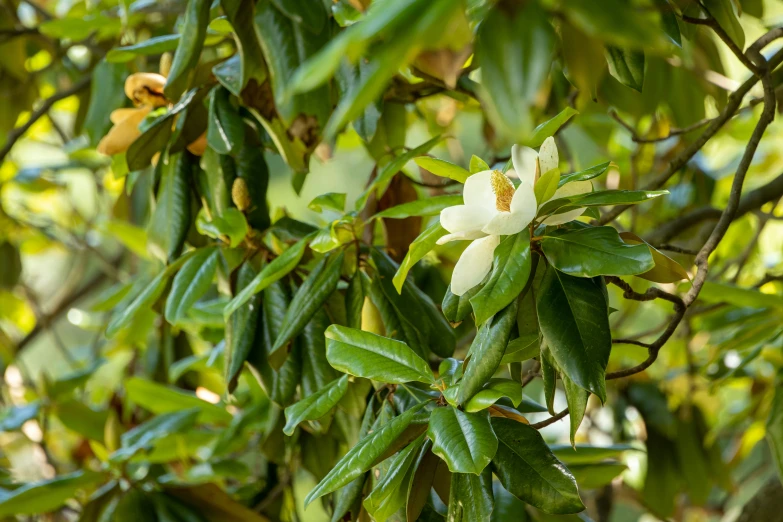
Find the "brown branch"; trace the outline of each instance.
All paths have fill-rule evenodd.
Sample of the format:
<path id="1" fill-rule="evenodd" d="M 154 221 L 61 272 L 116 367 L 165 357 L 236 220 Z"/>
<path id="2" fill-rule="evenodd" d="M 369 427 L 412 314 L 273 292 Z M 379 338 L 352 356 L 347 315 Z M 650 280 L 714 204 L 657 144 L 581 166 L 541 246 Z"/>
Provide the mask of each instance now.
<path id="1" fill-rule="evenodd" d="M 0 165 L 14 145 L 30 128 L 36 121 L 48 113 L 54 104 L 79 92 L 85 89 L 89 86 L 91 79 L 90 74 L 86 76 L 72 85 L 67 89 L 60 91 L 43 101 L 41 105 L 31 113 L 29 119 L 22 125 L 11 130 L 8 134 L 6 142 L 0 150 Z"/>
<path id="2" fill-rule="evenodd" d="M 703 5 L 701 7 L 705 12 L 707 16 L 704 18 L 698 18 L 685 15 L 682 15 L 682 20 L 688 23 L 696 25 L 702 25 L 710 27 L 730 50 L 740 61 L 743 65 L 756 75 L 759 76 L 763 74 L 762 70 L 748 58 L 734 41 L 730 37 L 719 23 Z"/>
<path id="3" fill-rule="evenodd" d="M 630 124 L 624 121 L 614 109 L 610 109 L 609 115 L 622 126 L 631 133 L 631 139 L 636 143 L 655 143 L 667 140 L 673 137 L 689 133 L 702 127 L 712 122 L 714 118 L 706 118 L 698 121 L 684 128 L 675 128 L 671 129 L 666 136 L 650 138 L 642 137 L 637 133 L 635 128 Z"/>
<path id="4" fill-rule="evenodd" d="M 563 419 L 569 412 L 568 407 L 560 412 L 549 418 L 537 423 L 530 424 L 530 426 L 536 429 L 540 429 L 550 425 L 559 420 Z"/>
<path id="5" fill-rule="evenodd" d="M 734 114 L 739 109 L 745 95 L 759 82 L 760 78 L 754 75 L 746 81 L 728 97 L 727 103 L 720 115 L 713 119 L 701 135 L 678 154 L 669 164 L 668 168 L 645 186 L 643 190 L 655 190 L 661 187 L 677 172 L 686 165 L 689 160 L 713 137 Z M 615 219 L 632 206 L 625 205 L 615 207 L 603 215 L 596 221 L 601 225 L 607 224 Z M 771 70 L 783 62 L 783 50 L 780 50 L 770 59 L 768 65 Z"/>

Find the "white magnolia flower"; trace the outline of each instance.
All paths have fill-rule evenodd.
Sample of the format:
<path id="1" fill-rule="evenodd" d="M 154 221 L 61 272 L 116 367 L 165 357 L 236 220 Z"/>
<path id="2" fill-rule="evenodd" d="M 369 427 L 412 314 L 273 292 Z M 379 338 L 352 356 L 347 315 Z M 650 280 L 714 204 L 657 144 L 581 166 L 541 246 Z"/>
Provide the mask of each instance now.
<path id="1" fill-rule="evenodd" d="M 441 225 L 450 233 L 437 240 L 439 245 L 458 240 L 473 240 L 460 257 L 452 273 L 451 292 L 459 297 L 481 282 L 492 268 L 494 250 L 500 242 L 500 236 L 517 234 L 527 227 L 535 218 L 538 207 L 533 187 L 539 170 L 544 173 L 557 167 L 559 162 L 558 153 L 554 140 L 550 136 L 542 145 L 538 154 L 532 148 L 513 145 L 512 150 L 513 170 L 508 171 L 509 176 L 519 178 L 520 184 L 516 189 L 509 178 L 498 170 L 487 170 L 471 175 L 465 182 L 463 192 L 463 204 L 442 209 L 440 216 Z M 589 181 L 568 184 L 558 190 L 553 197 L 562 197 L 592 191 L 592 185 Z M 582 209 L 547 218 L 544 223 L 554 225 L 573 220 L 583 213 Z"/>
<path id="2" fill-rule="evenodd" d="M 518 177 L 522 180 L 528 180 L 533 185 L 537 174 L 543 174 L 559 166 L 559 154 L 554 139 L 550 136 L 542 144 L 538 153 L 529 147 L 514 145 L 512 149 L 512 160 L 515 172 L 509 171 L 508 175 Z M 551 199 L 555 199 L 587 193 L 592 191 L 592 185 L 590 181 L 577 181 L 566 184 L 556 190 Z M 547 225 L 559 225 L 572 221 L 582 215 L 586 209 L 576 209 L 571 211 L 551 216 L 541 222 Z M 539 206 L 546 202 L 540 202 Z M 538 162 L 538 172 L 536 167 Z"/>

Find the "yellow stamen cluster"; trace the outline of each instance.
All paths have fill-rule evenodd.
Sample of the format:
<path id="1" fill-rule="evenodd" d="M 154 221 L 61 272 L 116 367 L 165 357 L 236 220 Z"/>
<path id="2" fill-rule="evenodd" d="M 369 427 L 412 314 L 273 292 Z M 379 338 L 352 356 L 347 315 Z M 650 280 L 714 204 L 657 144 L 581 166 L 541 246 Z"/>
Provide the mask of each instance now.
<path id="1" fill-rule="evenodd" d="M 491 176 L 491 185 L 496 198 L 496 207 L 498 211 L 510 212 L 510 206 L 515 190 L 514 186 L 509 178 L 499 171 L 497 170 L 493 170 Z"/>

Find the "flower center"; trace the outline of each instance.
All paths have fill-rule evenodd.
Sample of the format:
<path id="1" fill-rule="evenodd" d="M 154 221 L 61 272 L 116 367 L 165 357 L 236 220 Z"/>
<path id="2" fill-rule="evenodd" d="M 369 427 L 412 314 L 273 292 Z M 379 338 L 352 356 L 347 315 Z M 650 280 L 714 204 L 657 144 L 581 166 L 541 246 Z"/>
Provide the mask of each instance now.
<path id="1" fill-rule="evenodd" d="M 499 171 L 497 170 L 493 170 L 491 176 L 491 185 L 496 198 L 496 209 L 505 212 L 510 212 L 510 206 L 515 190 L 514 186 L 509 178 Z"/>

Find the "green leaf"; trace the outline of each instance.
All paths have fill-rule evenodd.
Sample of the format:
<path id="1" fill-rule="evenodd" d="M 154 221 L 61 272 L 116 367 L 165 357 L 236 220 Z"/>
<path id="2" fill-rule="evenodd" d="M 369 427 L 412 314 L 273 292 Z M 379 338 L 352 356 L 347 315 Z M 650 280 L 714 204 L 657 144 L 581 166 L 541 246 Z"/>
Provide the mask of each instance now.
<path id="1" fill-rule="evenodd" d="M 229 393 L 235 388 L 238 376 L 255 345 L 259 326 L 259 318 L 260 300 L 259 296 L 254 296 L 250 301 L 239 308 L 226 320 L 225 332 L 224 377 Z M 245 289 L 255 277 L 255 271 L 250 262 L 244 262 L 238 271 L 236 281 L 236 290 Z"/>
<path id="2" fill-rule="evenodd" d="M 468 290 L 463 296 L 457 296 L 451 292 L 450 285 L 447 289 L 443 299 L 441 307 L 444 316 L 452 323 L 458 323 L 462 321 L 471 314 L 472 310 L 470 299 L 478 293 L 482 287 L 478 285 Z"/>
<path id="3" fill-rule="evenodd" d="M 169 100 L 177 100 L 187 88 L 189 83 L 191 74 L 198 63 L 205 37 L 208 24 L 211 0 L 188 0 L 184 15 L 181 31 L 181 37 L 175 53 L 164 89 L 164 93 Z"/>
<path id="4" fill-rule="evenodd" d="M 74 497 L 79 490 L 91 488 L 96 484 L 107 479 L 104 474 L 85 470 L 81 470 L 63 475 L 52 479 L 29 483 L 11 491 L 5 491 L 0 498 L 0 517 L 12 517 L 16 515 L 31 515 L 55 511 L 69 499 Z"/>
<path id="5" fill-rule="evenodd" d="M 429 415 L 421 412 L 425 404 L 420 404 L 395 417 L 370 433 L 363 438 L 341 459 L 315 488 L 309 492 L 304 501 L 305 506 L 309 505 L 313 500 L 344 486 L 364 473 L 381 460 L 388 457 L 387 452 L 410 427 L 415 426 L 425 427 L 428 420 Z"/>
<path id="6" fill-rule="evenodd" d="M 494 471 L 504 488 L 521 500 L 547 513 L 556 514 L 578 513 L 585 508 L 581 501 L 574 478 L 557 458 L 552 453 L 537 430 L 529 426 L 510 419 L 492 418 L 491 422 L 499 442 L 497 452 L 492 462 Z"/>
<path id="7" fill-rule="evenodd" d="M 525 143 L 528 147 L 539 147 L 549 136 L 554 136 L 557 132 L 570 118 L 580 113 L 571 107 L 566 107 L 566 108 L 549 120 L 539 125 L 533 130 L 532 135 Z"/>
<path id="8" fill-rule="evenodd" d="M 309 420 L 316 420 L 327 414 L 340 400 L 346 393 L 348 386 L 348 376 L 344 375 L 309 396 L 290 406 L 285 409 L 286 424 L 283 429 L 284 433 L 290 437 L 293 433 L 295 428 L 302 422 Z"/>
<path id="9" fill-rule="evenodd" d="M 335 256 L 326 256 L 316 265 L 295 294 L 283 319 L 283 326 L 276 339 L 269 354 L 269 362 L 275 370 L 280 369 L 288 354 L 283 350 L 288 343 L 301 332 L 313 316 L 317 312 L 336 289 L 339 282 L 344 253 L 342 252 Z"/>
<path id="10" fill-rule="evenodd" d="M 236 35 L 238 51 L 235 56 L 212 69 L 221 83 L 236 96 L 240 96 L 243 89 L 252 78 L 260 85 L 267 79 L 268 73 L 259 41 L 255 33 L 254 16 L 255 3 L 251 0 L 221 0 L 221 6 L 229 19 Z M 222 66 L 232 60 L 239 63 L 230 74 L 218 74 L 218 70 L 227 73 L 227 69 Z"/>
<path id="11" fill-rule="evenodd" d="M 641 238 L 630 232 L 621 232 L 620 236 L 623 241 L 628 244 L 643 244 L 648 247 L 652 256 L 655 266 L 648 271 L 637 275 L 638 277 L 655 282 L 662 283 L 674 283 L 684 279 L 689 281 L 690 277 L 687 271 L 678 263 L 648 244 Z"/>
<path id="12" fill-rule="evenodd" d="M 393 279 L 394 286 L 399 294 L 402 292 L 402 288 L 408 273 L 416 263 L 435 247 L 437 240 L 448 233 L 440 224 L 439 218 L 424 230 L 410 245 L 405 257 L 396 272 Z"/>
<path id="13" fill-rule="evenodd" d="M 600 488 L 609 484 L 622 473 L 629 468 L 622 462 L 605 462 L 603 463 L 574 465 L 568 467 L 581 489 L 595 489 Z M 700 475 L 702 481 L 704 479 L 704 475 Z"/>
<path id="14" fill-rule="evenodd" d="M 761 292 L 755 289 L 741 288 L 731 284 L 707 281 L 705 282 L 699 295 L 699 299 L 709 303 L 728 302 L 735 306 L 754 308 L 778 308 L 783 307 L 783 297 L 775 294 L 769 294 Z"/>
<path id="15" fill-rule="evenodd" d="M 157 196 L 155 209 L 151 217 L 147 228 L 148 248 L 151 254 L 165 263 L 168 263 L 175 259 L 181 250 L 191 222 L 191 198 L 190 183 L 192 182 L 195 159 L 189 152 L 183 152 L 168 158 L 168 163 L 162 166 L 161 179 Z"/>
<path id="16" fill-rule="evenodd" d="M 482 159 L 474 154 L 471 158 L 469 166 L 470 174 L 474 174 L 478 172 L 489 170 L 489 165 Z"/>
<path id="17" fill-rule="evenodd" d="M 511 331 L 516 322 L 517 316 L 517 301 L 513 301 L 508 306 L 483 325 L 473 342 L 469 352 L 470 359 L 467 363 L 463 378 L 460 385 L 459 396 L 459 403 L 463 405 L 482 389 L 485 383 L 489 381 L 499 366 L 509 339 Z"/>
<path id="18" fill-rule="evenodd" d="M 562 380 L 569 412 L 570 436 L 571 445 L 575 445 L 575 435 L 584 417 L 589 397 L 589 393 L 574 383 L 566 374 L 561 375 Z"/>
<path id="19" fill-rule="evenodd" d="M 347 326 L 356 329 L 361 329 L 362 321 L 362 312 L 365 300 L 365 296 L 361 274 L 358 270 L 351 279 L 345 292 L 345 304 L 347 320 Z"/>
<path id="20" fill-rule="evenodd" d="M 316 212 L 321 212 L 325 209 L 333 210 L 341 213 L 345 211 L 346 195 L 345 193 L 329 193 L 322 194 L 316 197 L 308 204 L 308 208 Z"/>
<path id="21" fill-rule="evenodd" d="M 424 442 L 422 438 L 410 444 L 399 452 L 390 462 L 387 469 L 370 494 L 364 499 L 364 507 L 374 520 L 389 520 L 406 502 L 409 483 L 412 477 L 412 467 L 415 462 L 418 451 Z"/>
<path id="22" fill-rule="evenodd" d="M 323 9 L 313 8 L 306 0 L 271 0 L 284 14 L 295 22 L 302 25 L 310 31 L 317 34 L 322 31 L 326 23 L 327 17 Z"/>
<path id="23" fill-rule="evenodd" d="M 630 49 L 607 46 L 605 51 L 610 74 L 623 84 L 641 93 L 644 84 L 645 57 L 644 52 Z"/>
<path id="24" fill-rule="evenodd" d="M 560 187 L 571 182 L 590 180 L 604 173 L 612 164 L 611 162 L 604 162 L 606 163 L 599 164 L 584 170 L 561 176 L 558 183 L 558 187 Z"/>
<path id="25" fill-rule="evenodd" d="M 607 303 L 600 287 L 593 280 L 570 276 L 548 266 L 544 275 L 537 297 L 537 307 L 540 327 L 554 359 L 562 371 L 575 383 L 582 388 L 598 395 L 602 402 L 606 401 L 605 388 L 605 371 L 611 348 L 611 335 L 608 322 Z"/>
<path id="26" fill-rule="evenodd" d="M 256 294 L 260 292 L 292 271 L 297 266 L 303 255 L 311 236 L 307 236 L 289 248 L 265 266 L 256 276 L 251 283 L 242 289 L 227 305 L 224 311 L 224 317 L 227 318 Z"/>
<path id="27" fill-rule="evenodd" d="M 439 214 L 441 210 L 448 207 L 463 204 L 463 200 L 462 195 L 444 195 L 440 196 L 428 197 L 424 199 L 420 199 L 391 207 L 374 215 L 371 219 L 385 218 L 402 219 L 413 216 L 429 216 Z"/>
<path id="28" fill-rule="evenodd" d="M 121 439 L 121 448 L 113 453 L 110 457 L 110 462 L 119 462 L 126 461 L 141 451 L 150 449 L 155 442 L 173 433 L 177 433 L 190 428 L 194 425 L 200 413 L 199 408 L 182 409 L 178 407 L 177 411 L 156 416 L 149 420 L 122 434 Z"/>
<path id="29" fill-rule="evenodd" d="M 381 197 L 388 187 L 394 175 L 398 172 L 410 161 L 418 156 L 426 153 L 437 144 L 444 139 L 444 137 L 436 136 L 415 148 L 395 157 L 381 169 L 375 179 L 356 201 L 355 208 L 358 211 L 362 210 L 366 204 L 370 196 L 374 191 L 377 197 Z"/>
<path id="30" fill-rule="evenodd" d="M 406 516 L 405 520 L 412 522 L 418 520 L 430 498 L 430 493 L 433 487 L 434 481 L 438 471 L 438 467 L 444 463 L 436 456 L 432 453 L 431 448 L 432 444 L 430 440 L 425 440 L 412 467 L 410 479 L 407 490 L 407 497 L 405 505 L 406 511 Z"/>
<path id="31" fill-rule="evenodd" d="M 447 521 L 452 522 L 485 522 L 493 511 L 494 503 L 491 472 L 488 467 L 479 475 L 472 474 L 452 473 L 451 478 L 450 495 L 449 499 Z"/>
<path id="32" fill-rule="evenodd" d="M 775 388 L 774 396 L 766 424 L 766 436 L 779 477 L 783 477 L 783 387 L 780 386 L 779 379 Z"/>
<path id="33" fill-rule="evenodd" d="M 128 148 L 125 155 L 128 168 L 131 171 L 138 171 L 144 169 L 150 165 L 152 159 L 155 155 L 164 151 L 172 135 L 172 124 L 174 115 L 170 112 L 166 112 L 152 121 L 146 129 Z"/>
<path id="34" fill-rule="evenodd" d="M 487 17 L 479 26 L 476 38 L 475 58 L 481 65 L 482 77 L 481 88 L 479 92 L 482 103 L 486 108 L 487 117 L 499 134 L 509 141 L 522 143 L 531 138 L 533 126 L 530 110 L 530 104 L 549 73 L 555 44 L 555 36 L 546 14 L 536 2 L 521 4 L 502 9 L 492 9 Z"/>
<path id="35" fill-rule="evenodd" d="M 615 229 L 610 226 L 582 228 L 574 230 L 556 229 L 546 232 L 541 241 L 541 247 L 549 263 L 562 272 L 579 277 L 593 277 L 601 275 L 634 275 L 646 272 L 655 266 L 652 255 L 646 245 L 629 245 L 623 242 Z"/>
<path id="36" fill-rule="evenodd" d="M 223 241 L 231 248 L 238 246 L 248 233 L 249 229 L 245 215 L 237 209 L 233 208 L 226 208 L 221 215 L 212 215 L 212 219 L 209 221 L 207 212 L 202 208 L 197 215 L 195 224 L 198 232 L 206 236 Z"/>
<path id="37" fill-rule="evenodd" d="M 472 473 L 478 475 L 484 470 L 491 461 L 498 447 L 498 441 L 491 427 L 488 412 L 478 413 L 467 413 L 450 406 L 435 408 L 431 414 L 428 432 L 428 436 L 433 441 L 432 451 L 446 462 L 451 473 Z"/>
<path id="38" fill-rule="evenodd" d="M 555 213 L 561 213 L 582 207 L 616 205 L 624 205 L 637 204 L 669 193 L 666 191 L 646 191 L 642 190 L 638 191 L 624 190 L 605 190 L 550 200 L 541 207 L 538 212 L 538 216 L 542 216 Z"/>
<path id="39" fill-rule="evenodd" d="M 711 15 L 740 49 L 745 49 L 745 36 L 743 28 L 739 21 L 734 4 L 731 0 L 704 0 L 703 4 Z"/>
<path id="40" fill-rule="evenodd" d="M 326 331 L 327 343 L 327 359 L 334 368 L 345 373 L 382 382 L 402 384 L 412 381 L 434 384 L 435 378 L 428 364 L 404 343 L 375 334 L 332 324 Z"/>
<path id="41" fill-rule="evenodd" d="M 131 377 L 124 381 L 125 391 L 130 401 L 156 414 L 162 414 L 197 408 L 198 412 L 198 418 L 200 422 L 220 424 L 228 424 L 233 416 L 221 406 L 199 399 L 195 394 L 138 377 Z"/>
<path id="42" fill-rule="evenodd" d="M 634 6 L 622 0 L 604 0 L 601 5 L 601 9 L 596 9 L 592 3 L 581 0 L 564 0 L 561 7 L 567 15 L 568 19 L 587 33 L 599 39 L 621 46 L 659 49 L 665 46 L 665 40 L 660 30 L 658 13 L 656 9 L 646 10 L 639 10 Z"/>
<path id="43" fill-rule="evenodd" d="M 550 448 L 555 456 L 566 464 L 592 464 L 601 462 L 610 459 L 620 459 L 625 451 L 639 450 L 630 444 L 617 444 L 609 446 L 593 446 L 576 444 L 578 445 L 550 445 Z"/>
<path id="44" fill-rule="evenodd" d="M 477 393 L 466 403 L 464 408 L 466 412 L 477 412 L 485 409 L 494 404 L 503 397 L 508 397 L 516 408 L 523 399 L 522 387 L 519 382 L 508 379 L 491 379 L 482 390 Z"/>
<path id="45" fill-rule="evenodd" d="M 247 199 L 250 204 L 248 208 L 242 209 L 246 216 L 248 224 L 253 228 L 259 231 L 267 230 L 271 223 L 267 201 L 267 194 L 269 182 L 269 170 L 264 155 L 263 148 L 251 137 L 250 132 L 246 130 L 245 140 L 236 156 L 236 177 L 242 179 L 247 190 Z"/>
<path id="46" fill-rule="evenodd" d="M 111 127 L 111 122 L 107 115 L 124 105 L 126 99 L 124 91 L 124 83 L 127 69 L 123 66 L 109 63 L 108 58 L 99 62 L 93 71 L 90 92 L 90 99 L 82 128 L 89 138 L 91 146 L 97 146 L 101 138 L 106 135 Z M 115 178 L 120 178 L 123 174 L 115 169 L 113 164 L 112 168 Z"/>
<path id="47" fill-rule="evenodd" d="M 207 291 L 211 285 L 217 269 L 217 263 L 220 256 L 220 250 L 213 247 L 208 247 L 199 250 L 184 264 L 173 280 L 172 287 L 166 302 L 165 317 L 169 323 L 175 324 L 182 320 L 190 309 Z"/>
<path id="48" fill-rule="evenodd" d="M 211 148 L 220 154 L 233 154 L 243 145 L 245 126 L 243 120 L 231 103 L 229 90 L 217 85 L 211 92 L 209 98 L 209 117 L 206 136 L 207 142 Z"/>
<path id="49" fill-rule="evenodd" d="M 157 55 L 176 50 L 180 40 L 180 35 L 176 34 L 171 34 L 150 38 L 139 43 L 127 46 L 116 47 L 108 51 L 106 55 L 106 61 L 110 63 L 124 63 L 132 60 L 139 56 Z"/>
<path id="50" fill-rule="evenodd" d="M 558 168 L 555 168 L 541 175 L 541 176 L 537 181 L 534 188 L 535 197 L 539 205 L 540 205 L 549 200 L 555 193 L 558 187 L 558 183 L 560 178 L 560 172 Z"/>
<path id="51" fill-rule="evenodd" d="M 435 175 L 457 181 L 463 184 L 472 173 L 460 166 L 444 160 L 428 156 L 414 158 L 415 163 L 420 167 Z"/>
<path id="52" fill-rule="evenodd" d="M 482 324 L 517 298 L 526 286 L 530 277 L 531 265 L 530 234 L 526 229 L 518 234 L 504 237 L 494 252 L 493 270 L 484 286 L 469 300 L 475 313 L 476 324 Z"/>
<path id="53" fill-rule="evenodd" d="M 507 346 L 502 360 L 500 365 L 516 362 L 523 362 L 538 356 L 540 348 L 540 337 L 538 333 L 518 337 L 510 341 Z"/>

